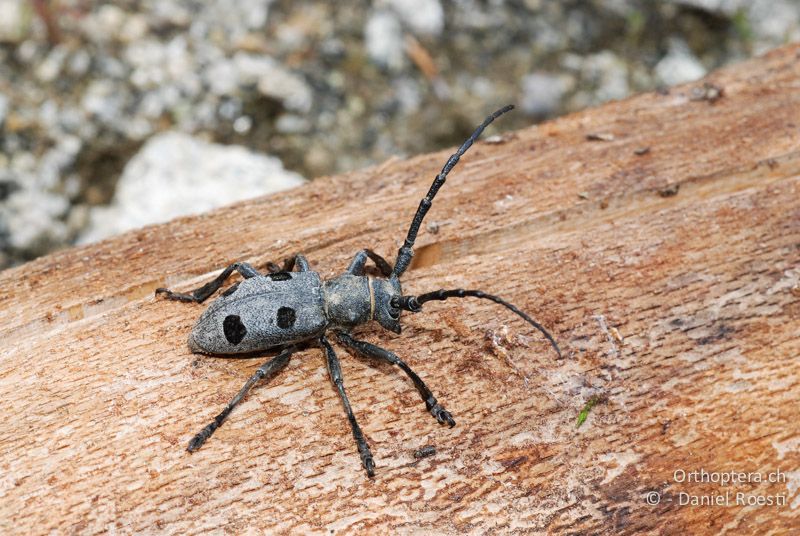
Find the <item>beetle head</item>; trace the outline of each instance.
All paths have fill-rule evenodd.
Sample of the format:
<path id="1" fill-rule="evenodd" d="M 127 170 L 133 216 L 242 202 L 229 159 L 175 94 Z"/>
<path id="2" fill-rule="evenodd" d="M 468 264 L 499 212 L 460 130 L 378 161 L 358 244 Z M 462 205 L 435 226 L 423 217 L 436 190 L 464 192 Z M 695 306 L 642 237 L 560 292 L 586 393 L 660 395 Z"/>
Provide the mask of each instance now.
<path id="1" fill-rule="evenodd" d="M 392 305 L 393 298 L 401 296 L 402 294 L 399 278 L 395 277 L 388 279 L 379 279 L 373 280 L 373 284 L 375 303 L 374 319 L 384 328 L 398 334 L 401 334 L 400 315 L 400 309 Z"/>

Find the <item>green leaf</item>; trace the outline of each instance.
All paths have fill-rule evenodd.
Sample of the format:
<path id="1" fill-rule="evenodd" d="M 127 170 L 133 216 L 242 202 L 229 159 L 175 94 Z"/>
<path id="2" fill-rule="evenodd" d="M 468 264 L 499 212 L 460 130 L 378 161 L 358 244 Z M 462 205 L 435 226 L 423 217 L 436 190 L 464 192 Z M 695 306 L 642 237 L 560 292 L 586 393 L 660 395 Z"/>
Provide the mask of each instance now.
<path id="1" fill-rule="evenodd" d="M 584 423 L 588 417 L 589 413 L 594 406 L 601 402 L 605 399 L 603 396 L 593 395 L 586 403 L 583 408 L 579 414 L 577 421 L 576 428 L 580 427 Z"/>

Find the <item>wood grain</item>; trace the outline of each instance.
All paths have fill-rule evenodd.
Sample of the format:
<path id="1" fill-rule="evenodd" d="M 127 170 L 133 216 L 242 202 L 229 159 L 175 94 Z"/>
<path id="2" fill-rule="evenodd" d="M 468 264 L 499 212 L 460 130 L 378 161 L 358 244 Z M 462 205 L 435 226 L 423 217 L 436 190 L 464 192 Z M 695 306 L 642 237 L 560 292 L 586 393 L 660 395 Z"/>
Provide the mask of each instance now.
<path id="1" fill-rule="evenodd" d="M 414 209 L 448 152 L 389 162 L 360 172 L 320 179 L 300 189 L 136 231 L 92 246 L 66 250 L 0 274 L 0 394 L 6 421 L 0 429 L 0 528 L 4 534 L 65 533 L 429 533 L 784 534 L 800 529 L 800 433 L 796 419 L 800 373 L 800 46 L 790 46 L 711 75 L 704 81 L 607 105 L 477 144 L 451 176 L 428 216 L 439 232 L 422 231 L 416 262 L 404 279 L 407 293 L 462 286 L 497 293 L 522 307 L 552 331 L 566 354 L 561 361 L 525 324 L 487 301 L 469 300 L 426 305 L 424 313 L 405 316 L 401 337 L 368 325 L 357 334 L 398 352 L 428 383 L 459 424 L 450 430 L 435 424 L 401 371 L 340 352 L 347 391 L 376 458 L 377 476 L 366 479 L 337 395 L 329 383 L 320 349 L 303 350 L 273 382 L 258 387 L 200 451 L 189 455 L 187 441 L 219 411 L 261 361 L 198 357 L 187 352 L 186 336 L 204 306 L 155 300 L 155 287 L 194 288 L 235 259 L 261 265 L 302 250 L 325 278 L 342 271 L 356 250 L 367 246 L 391 257 L 400 244 Z M 718 494 L 728 492 L 785 497 L 785 506 L 681 506 L 680 494 Z M 676 470 L 783 474 L 778 483 L 677 482 Z M 603 398 L 579 429 L 576 418 L 592 395 Z M 435 456 L 417 460 L 412 453 L 426 445 L 436 446 Z M 710 86 L 723 90 L 717 100 L 704 98 Z M 653 490 L 662 496 L 658 506 L 644 500 Z"/>

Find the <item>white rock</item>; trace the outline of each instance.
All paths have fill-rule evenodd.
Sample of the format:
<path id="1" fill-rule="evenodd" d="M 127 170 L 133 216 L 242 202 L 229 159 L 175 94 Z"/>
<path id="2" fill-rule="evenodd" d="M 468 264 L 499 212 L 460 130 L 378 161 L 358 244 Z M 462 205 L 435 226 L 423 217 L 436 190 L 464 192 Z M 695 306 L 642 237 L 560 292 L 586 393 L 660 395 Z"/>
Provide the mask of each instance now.
<path id="1" fill-rule="evenodd" d="M 204 79 L 208 85 L 211 92 L 216 95 L 234 95 L 238 87 L 238 76 L 236 68 L 232 61 L 225 59 L 221 59 L 214 62 L 207 67 L 204 74 Z"/>
<path id="2" fill-rule="evenodd" d="M 754 53 L 759 54 L 778 45 L 800 39 L 800 2 L 796 0 L 668 0 L 672 3 L 688 6 L 731 19 L 744 15 L 752 33 Z"/>
<path id="3" fill-rule="evenodd" d="M 62 46 L 55 46 L 49 53 L 43 61 L 36 67 L 36 76 L 40 82 L 47 83 L 51 83 L 59 76 L 68 53 L 66 47 Z"/>
<path id="4" fill-rule="evenodd" d="M 627 80 L 628 74 L 628 68 L 626 62 L 609 50 L 605 50 L 598 53 L 587 56 L 584 61 L 582 69 L 582 76 L 597 86 L 594 95 L 595 102 L 605 102 L 626 97 L 630 91 Z"/>
<path id="5" fill-rule="evenodd" d="M 63 243 L 66 238 L 66 227 L 62 221 L 69 207 L 69 203 L 64 197 L 29 186 L 36 182 L 36 178 L 23 175 L 17 175 L 18 183 L 22 183 L 22 187 L 11 194 L 0 206 L 0 219 L 7 233 L 8 244 L 14 249 L 40 254 L 45 252 L 53 244 Z"/>
<path id="6" fill-rule="evenodd" d="M 92 42 L 99 43 L 105 43 L 110 41 L 115 38 L 119 34 L 125 23 L 127 15 L 123 9 L 113 4 L 104 4 L 93 10 L 87 10 L 87 12 L 80 20 L 81 27 L 85 36 Z"/>
<path id="7" fill-rule="evenodd" d="M 70 75 L 75 76 L 84 76 L 91 66 L 91 55 L 84 49 L 79 49 L 73 53 L 68 62 L 67 70 Z"/>
<path id="8" fill-rule="evenodd" d="M 143 39 L 126 47 L 123 58 L 133 70 L 130 79 L 138 89 L 152 89 L 164 83 L 167 77 L 165 66 L 167 59 L 167 53 L 166 46 L 155 39 Z"/>
<path id="9" fill-rule="evenodd" d="M 240 200 L 290 188 L 305 182 L 298 174 L 285 170 L 277 158 L 255 153 L 241 146 L 226 146 L 204 142 L 182 133 L 171 132 L 158 135 L 150 139 L 141 150 L 127 165 L 117 185 L 113 201 L 109 207 L 96 207 L 91 210 L 89 228 L 79 237 L 79 243 L 89 243 L 131 229 L 185 215 L 202 212 Z"/>
<path id="10" fill-rule="evenodd" d="M 417 34 L 433 36 L 438 36 L 442 31 L 444 27 L 444 10 L 438 0 L 388 0 L 389 6 L 396 12 L 411 31 Z"/>
<path id="11" fill-rule="evenodd" d="M 231 42 L 235 42 L 249 30 L 257 30 L 263 28 L 268 18 L 269 7 L 273 0 L 238 0 L 234 3 L 227 0 L 215 0 L 206 2 L 200 2 L 201 12 L 194 16 L 209 21 L 210 26 L 219 31 Z"/>
<path id="12" fill-rule="evenodd" d="M 276 64 L 276 68 L 271 73 L 260 78 L 257 85 L 258 90 L 263 94 L 281 101 L 286 108 L 293 111 L 307 113 L 311 110 L 313 102 L 313 93 L 303 78 Z"/>
<path id="13" fill-rule="evenodd" d="M 370 15 L 365 26 L 365 45 L 369 58 L 379 65 L 392 69 L 401 69 L 405 63 L 404 40 L 401 23 L 393 13 L 381 10 L 377 10 Z"/>
<path id="14" fill-rule="evenodd" d="M 90 82 L 83 95 L 81 102 L 82 109 L 87 113 L 94 116 L 103 122 L 112 123 L 118 118 L 124 102 L 124 96 L 118 92 L 118 88 L 113 82 L 108 80 L 99 79 Z"/>
<path id="15" fill-rule="evenodd" d="M 253 123 L 253 121 L 251 117 L 243 115 L 236 118 L 233 122 L 233 130 L 239 134 L 245 134 L 251 130 Z"/>
<path id="16" fill-rule="evenodd" d="M 752 0 L 748 5 L 748 19 L 752 27 L 756 42 L 755 53 L 762 53 L 778 44 L 794 41 L 800 39 L 800 7 L 797 0 Z"/>
<path id="17" fill-rule="evenodd" d="M 131 43 L 144 38 L 148 31 L 148 21 L 146 16 L 142 14 L 133 14 L 128 17 L 120 32 L 119 36 L 122 41 L 126 43 Z"/>
<path id="18" fill-rule="evenodd" d="M 656 76 L 662 84 L 669 86 L 680 84 L 696 80 L 703 77 L 706 73 L 706 69 L 692 53 L 688 46 L 683 40 L 673 38 L 670 42 L 669 51 L 667 55 L 659 61 L 655 68 L 655 72 Z"/>
<path id="19" fill-rule="evenodd" d="M 75 136 L 63 135 L 57 143 L 40 158 L 36 158 L 30 153 L 18 151 L 10 162 L 0 170 L 0 180 L 12 185 L 10 194 L 0 205 L 0 226 L 4 236 L 0 236 L 4 248 L 37 255 L 45 253 L 53 247 L 64 243 L 69 237 L 68 227 L 64 221 L 70 207 L 69 201 L 59 188 L 59 176 L 73 166 L 77 155 L 81 147 L 81 140 Z"/>
<path id="20" fill-rule="evenodd" d="M 9 43 L 18 43 L 22 41 L 29 32 L 30 26 L 30 7 L 26 0 L 0 0 L 0 27 L 0 42 Z"/>
<path id="21" fill-rule="evenodd" d="M 291 71 L 270 57 L 242 52 L 237 52 L 231 62 L 235 72 L 235 79 L 238 86 L 249 85 L 255 83 L 260 93 L 279 101 L 289 110 L 306 113 L 310 111 L 313 103 L 313 93 L 303 77 Z M 214 73 L 209 73 L 206 78 L 211 78 Z"/>
<path id="22" fill-rule="evenodd" d="M 557 112 L 566 91 L 572 87 L 572 81 L 568 76 L 552 74 L 544 72 L 536 72 L 526 76 L 522 80 L 522 94 L 521 107 L 528 114 L 541 117 L 549 116 Z"/>
<path id="23" fill-rule="evenodd" d="M 300 134 L 309 131 L 312 127 L 311 123 L 304 117 L 294 114 L 285 113 L 278 117 L 275 124 L 275 127 L 278 132 L 285 134 Z"/>

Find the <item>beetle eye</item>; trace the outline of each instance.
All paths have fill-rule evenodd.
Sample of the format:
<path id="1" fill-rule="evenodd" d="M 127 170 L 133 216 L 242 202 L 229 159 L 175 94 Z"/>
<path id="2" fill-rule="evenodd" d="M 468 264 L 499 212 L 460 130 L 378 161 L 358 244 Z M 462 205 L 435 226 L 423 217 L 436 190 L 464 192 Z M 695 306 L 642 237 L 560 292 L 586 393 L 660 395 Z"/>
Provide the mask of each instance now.
<path id="1" fill-rule="evenodd" d="M 240 343 L 246 335 L 247 331 L 239 316 L 235 315 L 228 315 L 223 322 L 223 329 L 225 337 L 231 344 L 236 345 Z"/>

